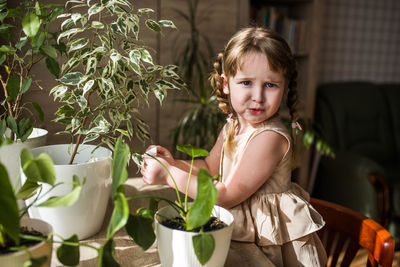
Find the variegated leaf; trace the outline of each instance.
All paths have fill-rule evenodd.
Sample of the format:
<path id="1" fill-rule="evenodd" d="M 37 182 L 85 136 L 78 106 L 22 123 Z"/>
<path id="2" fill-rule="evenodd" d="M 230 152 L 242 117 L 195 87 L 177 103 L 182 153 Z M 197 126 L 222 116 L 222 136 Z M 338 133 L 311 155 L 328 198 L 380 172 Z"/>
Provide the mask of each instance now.
<path id="1" fill-rule="evenodd" d="M 159 20 L 158 23 L 163 27 L 167 27 L 176 29 L 176 27 L 175 25 L 172 21 L 168 20 Z"/>
<path id="2" fill-rule="evenodd" d="M 145 22 L 146 26 L 150 29 L 156 32 L 161 32 L 161 28 L 159 24 L 155 21 L 151 19 L 147 19 Z"/>
<path id="3" fill-rule="evenodd" d="M 85 96 L 85 95 L 93 86 L 95 82 L 94 80 L 90 80 L 86 82 L 83 88 L 83 94 L 81 95 Z"/>
<path id="4" fill-rule="evenodd" d="M 138 8 L 138 13 L 141 14 L 146 14 L 152 12 L 154 12 L 154 10 L 150 8 L 140 8 L 139 10 Z"/>
<path id="5" fill-rule="evenodd" d="M 87 62 L 86 69 L 86 75 L 88 75 L 88 76 L 92 74 L 96 71 L 97 63 L 97 58 L 95 57 L 90 57 Z"/>
<path id="6" fill-rule="evenodd" d="M 58 79 L 58 80 L 64 84 L 69 85 L 75 85 L 79 84 L 84 76 L 82 73 L 78 72 L 71 72 L 73 73 L 68 73 L 63 76 L 62 78 Z"/>
<path id="7" fill-rule="evenodd" d="M 84 31 L 84 28 L 73 28 L 68 30 L 64 32 L 63 32 L 59 35 L 57 39 L 57 43 L 59 43 L 60 39 L 65 38 L 63 37 L 67 38 L 71 38 L 70 37 L 76 34 Z"/>
<path id="8" fill-rule="evenodd" d="M 104 28 L 104 24 L 98 21 L 92 21 L 91 26 L 93 28 L 98 29 L 102 29 Z"/>
<path id="9" fill-rule="evenodd" d="M 51 95 L 52 93 L 55 101 L 57 99 L 63 97 L 68 90 L 68 87 L 63 85 L 58 85 L 54 87 L 53 87 L 50 92 Z"/>
<path id="10" fill-rule="evenodd" d="M 148 52 L 149 51 L 143 48 L 141 48 L 139 49 L 141 56 L 141 60 L 145 62 L 149 63 L 153 65 L 153 62 L 151 54 Z"/>
<path id="11" fill-rule="evenodd" d="M 89 39 L 87 38 L 82 38 L 75 40 L 69 43 L 68 44 L 69 48 L 70 47 L 68 52 L 69 52 L 73 51 L 78 50 L 84 47 L 89 43 Z"/>
<path id="12" fill-rule="evenodd" d="M 100 12 L 104 9 L 104 6 L 100 5 L 102 4 L 97 3 L 93 5 L 89 8 L 88 12 L 89 16 L 89 20 L 91 16 Z"/>

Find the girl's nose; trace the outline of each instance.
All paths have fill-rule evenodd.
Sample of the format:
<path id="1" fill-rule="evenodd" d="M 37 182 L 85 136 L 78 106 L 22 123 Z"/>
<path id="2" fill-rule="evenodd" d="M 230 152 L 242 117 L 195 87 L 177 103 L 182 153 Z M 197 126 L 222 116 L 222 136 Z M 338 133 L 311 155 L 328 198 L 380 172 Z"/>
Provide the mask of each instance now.
<path id="1" fill-rule="evenodd" d="M 254 88 L 253 87 L 252 94 L 252 101 L 260 103 L 263 102 L 264 98 L 263 92 L 264 94 L 263 88 L 262 86 L 258 86 Z"/>

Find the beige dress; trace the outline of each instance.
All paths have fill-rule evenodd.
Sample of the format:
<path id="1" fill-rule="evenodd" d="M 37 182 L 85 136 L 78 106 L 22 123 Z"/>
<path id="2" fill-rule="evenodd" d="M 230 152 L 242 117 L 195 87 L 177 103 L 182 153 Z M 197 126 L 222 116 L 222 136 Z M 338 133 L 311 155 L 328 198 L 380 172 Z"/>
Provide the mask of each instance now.
<path id="1" fill-rule="evenodd" d="M 235 137 L 237 144 L 235 151 L 230 159 L 223 150 L 220 165 L 220 170 L 223 182 L 234 171 L 246 147 L 257 134 L 267 130 L 274 131 L 284 136 L 289 144 L 288 150 L 269 179 L 248 199 L 231 209 L 235 220 L 232 239 L 245 242 L 255 242 L 276 266 L 324 266 L 326 262 L 326 254 L 322 244 L 316 233 L 324 224 L 323 218 L 308 202 L 309 196 L 301 187 L 291 181 L 291 168 L 292 162 L 291 149 L 291 138 L 286 127 L 282 123 L 279 117 L 275 117 Z"/>

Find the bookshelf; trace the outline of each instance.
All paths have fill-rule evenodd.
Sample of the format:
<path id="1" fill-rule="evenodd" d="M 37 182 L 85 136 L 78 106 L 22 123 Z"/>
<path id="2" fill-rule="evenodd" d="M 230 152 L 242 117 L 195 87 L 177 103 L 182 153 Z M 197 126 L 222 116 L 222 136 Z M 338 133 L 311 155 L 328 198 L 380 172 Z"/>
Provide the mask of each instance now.
<path id="1" fill-rule="evenodd" d="M 314 107 L 317 84 L 318 65 L 318 57 L 320 34 L 320 29 L 322 18 L 322 0 L 250 0 L 250 23 L 254 25 L 268 27 L 279 33 L 285 38 L 292 50 L 297 60 L 299 76 L 298 77 L 298 83 L 299 103 L 298 108 L 300 117 L 306 119 L 313 118 Z M 296 180 L 303 188 L 307 188 L 311 161 L 311 152 L 299 145 L 299 163 L 301 167 L 296 174 Z M 283 110 L 283 116 L 288 112 Z"/>

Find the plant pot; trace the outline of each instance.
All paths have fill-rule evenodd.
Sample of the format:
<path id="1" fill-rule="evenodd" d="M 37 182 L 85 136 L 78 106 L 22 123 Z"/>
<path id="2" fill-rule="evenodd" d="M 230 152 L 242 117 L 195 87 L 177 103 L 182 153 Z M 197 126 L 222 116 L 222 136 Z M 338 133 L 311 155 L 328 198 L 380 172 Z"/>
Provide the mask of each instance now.
<path id="1" fill-rule="evenodd" d="M 18 176 L 20 173 L 20 152 L 25 148 L 29 148 L 29 149 L 45 145 L 47 140 L 48 131 L 43 129 L 38 128 L 34 128 L 31 134 L 25 142 L 21 142 L 20 140 L 16 140 L 14 143 L 0 147 L 0 160 L 7 168 L 10 179 L 13 186 L 17 183 Z"/>
<path id="2" fill-rule="evenodd" d="M 74 174 L 78 176 L 80 180 L 86 177 L 86 183 L 84 184 L 78 201 L 71 206 L 67 207 L 32 207 L 28 210 L 30 217 L 44 220 L 52 225 L 55 233 L 55 239 L 59 234 L 64 238 L 68 238 L 74 234 L 77 234 L 79 239 L 85 239 L 97 233 L 101 229 L 111 192 L 111 186 L 112 182 L 111 173 L 112 151 L 103 147 L 99 147 L 95 150 L 95 145 L 80 145 L 73 164 L 69 165 L 70 154 L 73 150 L 73 146 L 66 144 L 39 147 L 31 150 L 35 157 L 42 153 L 46 153 L 53 159 L 56 176 L 56 183 L 63 182 L 71 182 Z M 64 185 L 58 186 L 43 198 L 43 201 L 52 196 L 67 195 L 72 189 L 72 185 Z M 43 192 L 47 191 L 49 186 L 44 184 Z M 28 205 L 34 197 L 27 201 Z M 27 179 L 22 173 L 23 180 Z"/>
<path id="3" fill-rule="evenodd" d="M 48 242 L 43 241 L 39 243 L 28 248 L 29 252 L 33 258 L 38 258 L 43 256 L 47 256 L 46 262 L 43 263 L 42 267 L 49 267 L 51 263 L 52 249 L 52 240 L 48 240 Z M 26 251 L 22 250 L 17 252 L 1 255 L 0 253 L 0 266 L 15 267 L 19 267 L 24 266 L 24 262 L 28 260 L 29 257 Z M 42 233 L 46 235 L 53 231 L 51 225 L 47 223 L 42 220 L 27 218 L 23 218 L 21 221 L 21 227 L 24 226 L 28 227 L 28 229 L 33 229 Z"/>
<path id="4" fill-rule="evenodd" d="M 179 267 L 177 266 L 198 267 L 204 266 L 208 267 L 223 267 L 229 250 L 233 226 L 233 216 L 229 211 L 221 207 L 217 206 L 214 207 L 212 214 L 227 224 L 227 227 L 214 231 L 206 232 L 212 234 L 215 240 L 215 249 L 211 258 L 205 265 L 200 264 L 196 257 L 192 243 L 192 237 L 199 233 L 182 231 L 168 228 L 160 223 L 159 219 L 161 219 L 160 214 L 164 217 L 173 218 L 179 214 L 171 206 L 167 206 L 160 209 L 156 214 L 155 224 L 158 248 L 161 263 L 163 267 Z"/>

